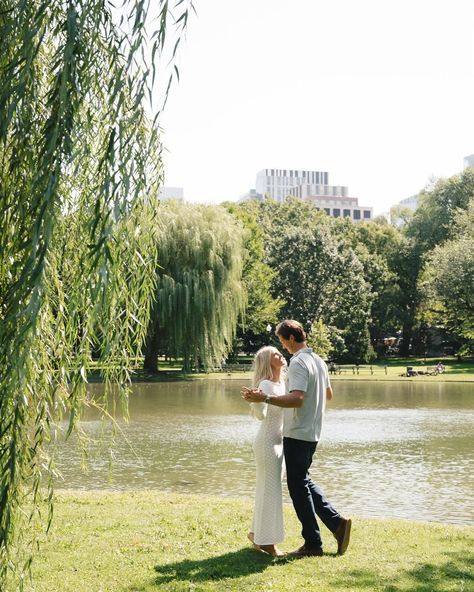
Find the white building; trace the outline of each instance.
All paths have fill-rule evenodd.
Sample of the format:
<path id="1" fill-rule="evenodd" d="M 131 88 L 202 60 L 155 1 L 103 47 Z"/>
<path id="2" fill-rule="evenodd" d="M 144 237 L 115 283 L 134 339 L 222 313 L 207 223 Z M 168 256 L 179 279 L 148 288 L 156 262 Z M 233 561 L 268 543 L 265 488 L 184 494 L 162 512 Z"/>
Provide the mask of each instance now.
<path id="1" fill-rule="evenodd" d="M 237 201 L 239 202 L 243 202 L 248 200 L 253 199 L 261 200 L 263 197 L 263 195 L 258 193 L 255 189 L 251 189 L 239 197 Z"/>
<path id="2" fill-rule="evenodd" d="M 289 189 L 304 183 L 311 183 L 328 185 L 328 173 L 321 171 L 288 170 L 284 169 L 263 169 L 257 173 L 256 182 L 256 192 L 262 196 L 268 195 L 277 201 L 283 201 L 290 193 Z"/>
<path id="3" fill-rule="evenodd" d="M 369 220 L 373 218 L 373 207 L 361 206 L 358 203 L 358 198 L 348 196 L 348 188 L 342 186 L 316 185 L 304 184 L 291 189 L 291 195 L 298 197 L 306 201 L 310 201 L 317 208 L 323 210 L 331 217 L 345 217 L 350 218 L 355 221 L 365 220 Z"/>
<path id="4" fill-rule="evenodd" d="M 254 197 L 261 198 L 267 195 L 280 202 L 290 195 L 311 202 L 319 209 L 323 210 L 332 217 L 348 217 L 354 220 L 370 220 L 373 216 L 373 207 L 359 206 L 357 198 L 349 196 L 348 187 L 329 185 L 329 174 L 325 171 L 319 171 L 276 169 L 263 169 L 257 173 L 256 184 L 256 190 L 252 190 L 242 198 Z"/>
<path id="5" fill-rule="evenodd" d="M 404 199 L 400 201 L 398 205 L 403 206 L 409 208 L 413 210 L 416 210 L 418 206 L 419 196 L 418 194 L 417 194 Z"/>
<path id="6" fill-rule="evenodd" d="M 180 200 L 184 200 L 184 189 L 181 187 L 168 187 L 164 186 L 160 188 L 158 196 L 160 200 L 168 200 L 173 199 Z"/>
<path id="7" fill-rule="evenodd" d="M 469 167 L 474 166 L 474 154 L 470 154 L 472 155 L 466 156 L 464 158 L 464 169 Z"/>

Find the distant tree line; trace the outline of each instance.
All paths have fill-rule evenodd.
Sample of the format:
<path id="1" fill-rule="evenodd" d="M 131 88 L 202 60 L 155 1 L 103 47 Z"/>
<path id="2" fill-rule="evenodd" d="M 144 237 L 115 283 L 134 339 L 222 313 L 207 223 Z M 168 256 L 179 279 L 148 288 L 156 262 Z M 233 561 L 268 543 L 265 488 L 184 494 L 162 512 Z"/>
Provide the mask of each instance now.
<path id="1" fill-rule="evenodd" d="M 296 318 L 305 325 L 311 340 L 323 355 L 339 361 L 365 363 L 387 353 L 387 338 L 396 337 L 399 355 L 424 354 L 435 346 L 430 341 L 436 336 L 438 349 L 465 355 L 473 352 L 473 265 L 474 169 L 467 169 L 461 174 L 438 182 L 420 194 L 418 208 L 411 216 L 394 211 L 394 225 L 383 217 L 355 224 L 351 220 L 331 218 L 308 202 L 290 197 L 281 203 L 268 199 L 211 206 L 185 205 L 171 202 L 158 205 L 156 244 L 158 262 L 157 284 L 145 356 L 145 367 L 152 371 L 157 369 L 159 355 L 182 358 L 185 369 L 218 367 L 224 358 L 234 357 L 240 352 L 252 353 L 264 344 L 272 342 L 275 323 L 282 318 Z"/>

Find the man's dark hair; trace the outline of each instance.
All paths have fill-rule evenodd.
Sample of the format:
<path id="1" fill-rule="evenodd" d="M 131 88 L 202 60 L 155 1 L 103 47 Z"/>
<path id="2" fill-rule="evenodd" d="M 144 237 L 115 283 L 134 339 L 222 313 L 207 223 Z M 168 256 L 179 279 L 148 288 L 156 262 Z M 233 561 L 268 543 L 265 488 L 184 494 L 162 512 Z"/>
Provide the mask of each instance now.
<path id="1" fill-rule="evenodd" d="M 291 334 L 293 335 L 296 342 L 301 343 L 306 341 L 306 334 L 304 330 L 302 325 L 297 321 L 293 320 L 284 320 L 278 324 L 275 330 L 276 335 L 288 340 Z"/>

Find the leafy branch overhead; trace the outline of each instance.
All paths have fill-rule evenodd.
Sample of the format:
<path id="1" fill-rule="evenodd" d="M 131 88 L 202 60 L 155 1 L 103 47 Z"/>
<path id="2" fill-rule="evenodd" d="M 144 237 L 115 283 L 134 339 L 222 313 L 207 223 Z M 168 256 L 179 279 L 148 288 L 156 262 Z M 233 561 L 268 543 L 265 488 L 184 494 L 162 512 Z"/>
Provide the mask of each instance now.
<path id="1" fill-rule="evenodd" d="M 153 247 L 153 212 L 145 200 L 156 193 L 163 174 L 156 116 L 146 110 L 146 98 L 158 91 L 164 104 L 175 72 L 173 60 L 169 78 L 154 81 L 155 59 L 164 55 L 170 41 L 174 60 L 193 3 L 180 0 L 173 8 L 162 0 L 152 6 L 160 12 L 157 21 L 147 2 L 129 0 L 117 9 L 112 2 L 101 0 L 56 1 L 46 2 L 3 0 L 0 15 L 0 162 L 0 224 L 1 228 L 0 303 L 2 318 L 0 329 L 0 471 L 0 588 L 6 580 L 8 568 L 28 564 L 28 554 L 15 554 L 14 549 L 31 547 L 21 540 L 26 490 L 37 500 L 43 472 L 51 474 L 53 464 L 44 449 L 53 428 L 66 412 L 72 428 L 86 398 L 84 387 L 92 350 L 99 351 L 106 366 L 106 386 L 113 380 L 125 383 L 130 355 L 137 353 L 144 339 L 155 278 L 156 253 Z"/>

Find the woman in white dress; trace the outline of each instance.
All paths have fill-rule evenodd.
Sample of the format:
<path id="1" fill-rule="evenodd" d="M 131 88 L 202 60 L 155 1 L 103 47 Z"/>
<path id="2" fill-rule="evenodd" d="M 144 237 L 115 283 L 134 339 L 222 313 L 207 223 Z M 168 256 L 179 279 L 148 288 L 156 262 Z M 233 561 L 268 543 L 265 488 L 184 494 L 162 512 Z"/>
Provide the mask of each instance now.
<path id="1" fill-rule="evenodd" d="M 256 548 L 276 557 L 284 555 L 275 545 L 284 539 L 282 496 L 282 474 L 283 452 L 282 434 L 283 420 L 283 409 L 266 403 L 251 403 L 252 413 L 261 423 L 253 445 L 256 462 L 256 494 L 252 527 L 248 537 Z M 261 389 L 266 395 L 279 396 L 286 394 L 283 373 L 287 361 L 275 347 L 267 346 L 262 348 L 257 352 L 254 363 L 254 371 L 252 387 Z"/>

